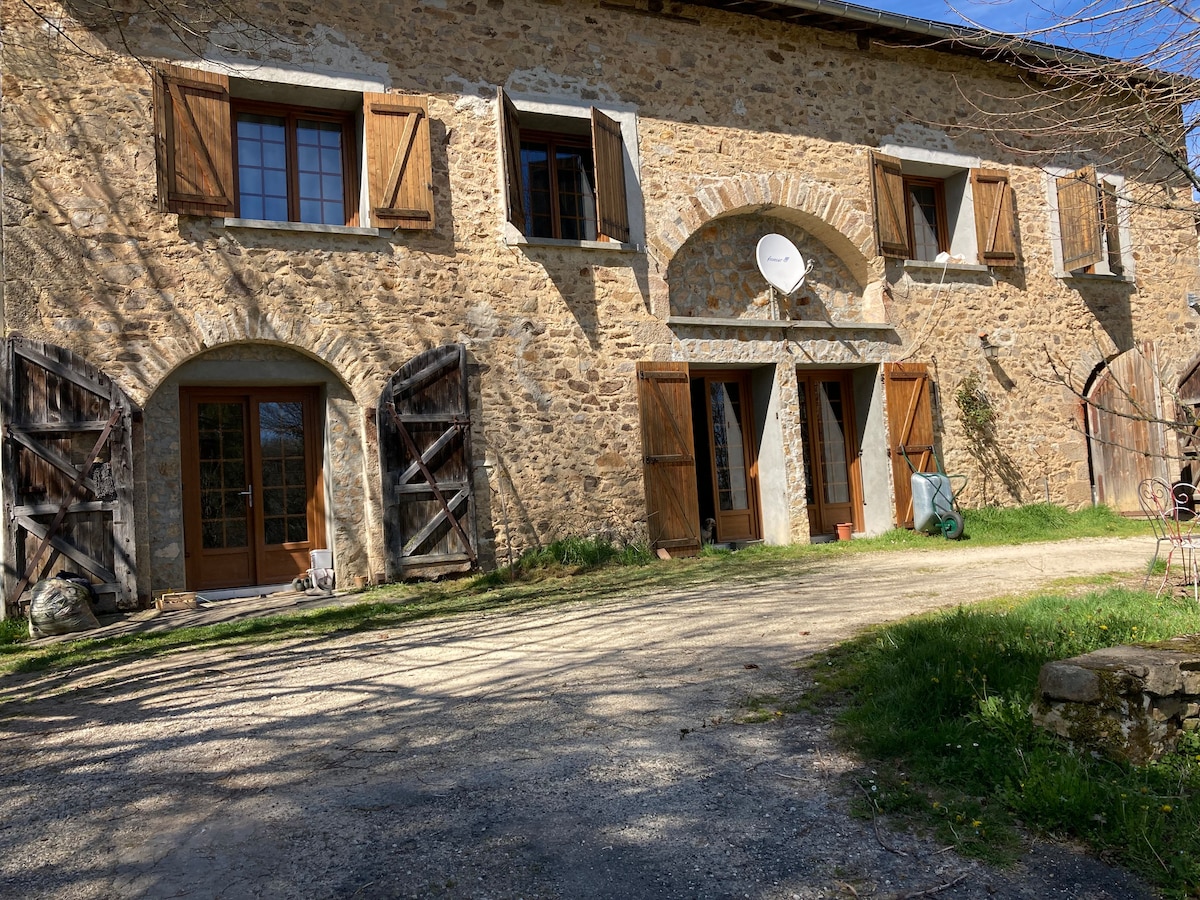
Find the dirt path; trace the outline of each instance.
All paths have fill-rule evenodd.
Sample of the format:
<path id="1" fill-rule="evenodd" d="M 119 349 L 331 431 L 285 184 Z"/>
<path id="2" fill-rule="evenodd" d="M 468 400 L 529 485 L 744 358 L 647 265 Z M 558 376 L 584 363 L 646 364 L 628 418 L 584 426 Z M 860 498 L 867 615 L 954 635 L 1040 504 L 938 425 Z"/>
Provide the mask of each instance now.
<path id="1" fill-rule="evenodd" d="M 834 560 L 770 584 L 724 586 L 524 613 L 468 616 L 395 630 L 225 652 L 187 652 L 118 667 L 0 680 L 0 896 L 32 898 L 240 897 L 665 898 L 894 897 L 941 887 L 937 898 L 1137 898 L 1151 895 L 1132 879 L 1061 846 L 1037 844 L 1016 871 L 993 871 L 911 835 L 880 832 L 848 815 L 848 788 L 836 776 L 857 766 L 830 744 L 827 720 L 799 714 L 765 725 L 731 725 L 745 697 L 796 688 L 794 662 L 864 626 L 919 610 L 1029 589 L 1062 576 L 1137 571 L 1153 551 L 1147 539 L 870 555 Z"/>

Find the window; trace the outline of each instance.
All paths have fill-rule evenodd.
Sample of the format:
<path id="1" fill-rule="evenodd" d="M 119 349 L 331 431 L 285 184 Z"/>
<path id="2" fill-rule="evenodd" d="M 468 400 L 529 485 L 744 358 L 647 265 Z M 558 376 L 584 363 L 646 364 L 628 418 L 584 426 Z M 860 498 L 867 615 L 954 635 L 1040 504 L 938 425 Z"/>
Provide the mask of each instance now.
<path id="1" fill-rule="evenodd" d="M 597 240 L 596 197 L 593 185 L 594 157 L 589 141 L 565 135 L 531 133 L 522 134 L 520 148 L 523 210 L 527 236 L 576 240 Z"/>
<path id="2" fill-rule="evenodd" d="M 527 238 L 585 241 L 608 240 L 628 244 L 632 235 L 625 169 L 626 149 L 621 122 L 594 108 L 587 108 L 587 117 L 518 109 L 511 97 L 500 91 L 501 127 L 508 220 Z"/>
<path id="3" fill-rule="evenodd" d="M 426 98 L 274 84 L 166 65 L 155 80 L 156 149 L 160 208 L 165 212 L 323 226 L 346 226 L 367 222 L 378 229 L 430 229 L 435 226 L 429 116 Z"/>
<path id="4" fill-rule="evenodd" d="M 337 116 L 298 108 L 234 104 L 237 214 L 239 218 L 332 225 L 347 225 L 356 217 L 353 201 L 353 137 L 350 116 Z"/>
<path id="5" fill-rule="evenodd" d="M 1125 201 L 1119 196 L 1124 182 L 1117 176 L 1098 176 L 1094 166 L 1086 166 L 1055 178 L 1052 205 L 1055 246 L 1055 260 L 1063 273 L 1103 275 L 1121 277 L 1128 275 L 1132 268 L 1126 219 Z"/>
<path id="6" fill-rule="evenodd" d="M 907 159 L 871 152 L 871 167 L 877 247 L 881 255 L 908 260 L 933 261 L 942 252 L 984 265 L 1010 266 L 1018 263 L 1015 205 L 1006 172 L 962 164 L 964 158 L 942 153 L 921 153 L 922 159 Z"/>

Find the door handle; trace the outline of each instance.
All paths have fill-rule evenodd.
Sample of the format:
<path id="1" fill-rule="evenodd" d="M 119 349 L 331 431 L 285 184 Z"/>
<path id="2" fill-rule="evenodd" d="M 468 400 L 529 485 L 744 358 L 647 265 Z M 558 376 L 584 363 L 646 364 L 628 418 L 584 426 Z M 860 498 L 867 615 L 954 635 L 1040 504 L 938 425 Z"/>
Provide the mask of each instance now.
<path id="1" fill-rule="evenodd" d="M 253 490 L 252 485 L 248 484 L 247 486 L 247 490 L 239 493 L 239 495 L 247 497 L 247 504 L 249 508 L 253 508 Z"/>

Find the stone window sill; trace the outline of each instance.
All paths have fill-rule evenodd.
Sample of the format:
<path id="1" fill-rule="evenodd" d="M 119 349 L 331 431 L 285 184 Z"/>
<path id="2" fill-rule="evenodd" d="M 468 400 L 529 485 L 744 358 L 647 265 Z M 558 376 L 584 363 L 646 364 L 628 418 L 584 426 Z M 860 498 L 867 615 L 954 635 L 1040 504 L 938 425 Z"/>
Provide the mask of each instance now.
<path id="1" fill-rule="evenodd" d="M 385 229 L 317 224 L 234 218 L 218 218 L 213 221 L 220 227 L 230 229 L 261 230 L 279 232 L 357 236 L 362 237 L 378 237 L 386 235 L 391 229 Z"/>
<path id="2" fill-rule="evenodd" d="M 1131 284 L 1135 283 L 1135 279 L 1131 276 L 1123 274 L 1088 273 L 1080 272 L 1056 272 L 1055 277 L 1066 282 L 1076 281 L 1081 282 L 1116 283 Z"/>
<path id="3" fill-rule="evenodd" d="M 509 246 L 572 248 L 614 252 L 633 253 L 640 252 L 641 248 L 637 244 L 612 241 L 583 241 L 521 236 L 505 235 L 505 243 Z"/>
<path id="4" fill-rule="evenodd" d="M 953 273 L 968 275 L 985 274 L 989 272 L 989 267 L 985 265 L 971 264 L 960 262 L 952 262 L 944 264 L 933 261 L 905 259 L 902 267 L 907 271 L 944 273 L 949 274 Z"/>

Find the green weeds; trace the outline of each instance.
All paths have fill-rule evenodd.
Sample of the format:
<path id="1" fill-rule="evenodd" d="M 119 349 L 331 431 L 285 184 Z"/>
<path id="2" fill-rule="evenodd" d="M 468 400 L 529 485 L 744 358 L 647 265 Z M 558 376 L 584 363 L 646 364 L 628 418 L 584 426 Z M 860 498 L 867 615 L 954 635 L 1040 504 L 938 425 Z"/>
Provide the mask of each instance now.
<path id="1" fill-rule="evenodd" d="M 1171 893 L 1183 895 L 1200 889 L 1200 805 L 1192 799 L 1200 788 L 1200 738 L 1188 737 L 1177 751 L 1154 765 L 1137 767 L 1070 747 L 1032 724 L 1029 712 L 1042 663 L 1121 643 L 1152 642 L 1196 630 L 1196 610 L 1176 600 L 1117 587 L 1081 596 L 1040 595 L 1024 601 L 1001 601 L 908 620 L 872 631 L 831 651 L 818 661 L 822 698 L 846 707 L 841 717 L 841 736 L 883 773 L 878 792 L 903 798 L 893 806 L 877 801 L 877 812 L 895 808 L 918 817 L 961 850 L 996 862 L 1011 859 L 1018 846 L 1018 824 L 1043 833 L 1072 836 L 1139 871 Z"/>

